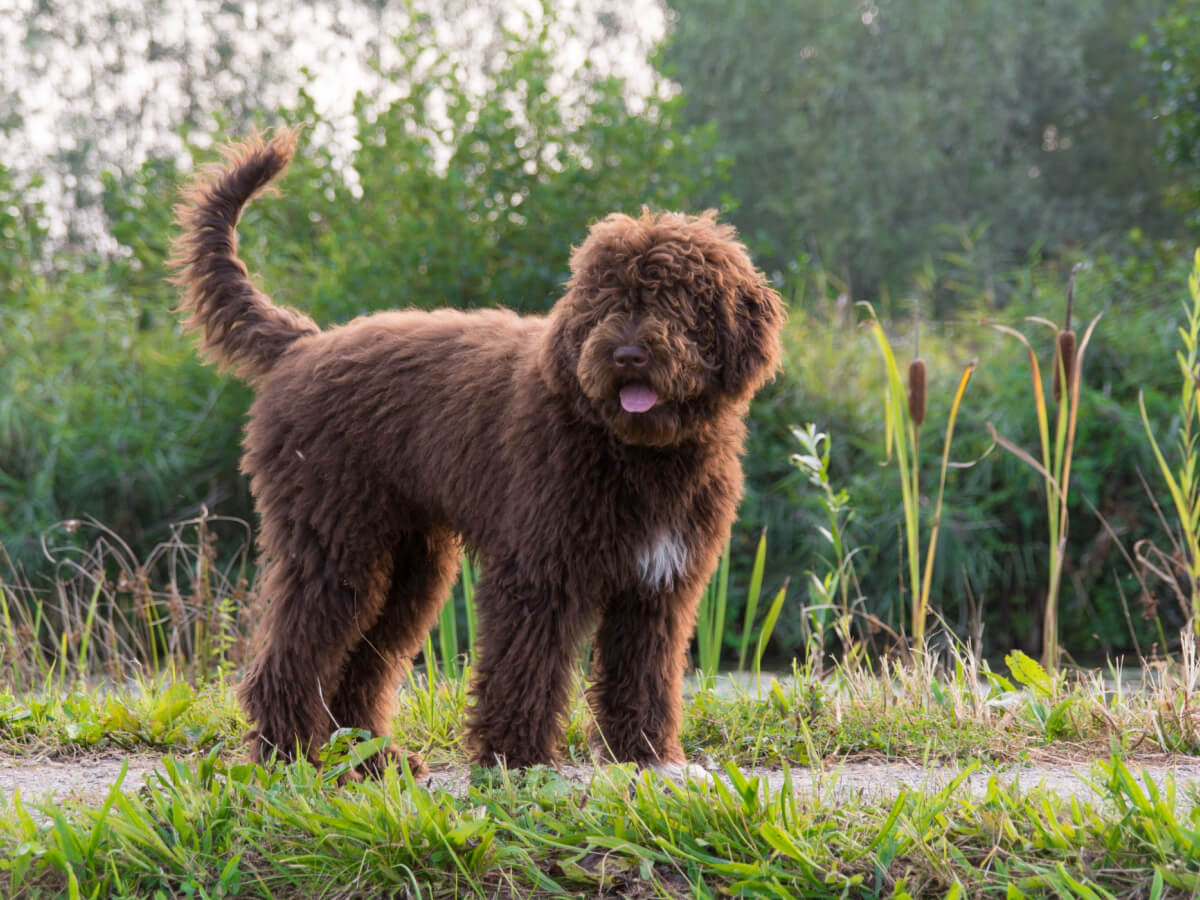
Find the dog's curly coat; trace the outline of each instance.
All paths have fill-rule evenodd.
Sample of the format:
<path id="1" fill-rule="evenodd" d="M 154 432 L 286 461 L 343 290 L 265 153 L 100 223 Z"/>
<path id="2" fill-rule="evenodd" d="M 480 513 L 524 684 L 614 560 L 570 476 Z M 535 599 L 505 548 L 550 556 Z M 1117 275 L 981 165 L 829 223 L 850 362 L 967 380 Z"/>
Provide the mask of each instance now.
<path id="1" fill-rule="evenodd" d="M 242 458 L 261 518 L 262 590 L 268 603 L 240 697 L 253 724 L 253 753 L 310 754 L 340 725 L 387 735 L 400 679 L 430 629 L 454 579 L 461 543 L 479 553 L 483 574 L 475 594 L 481 620 L 468 731 L 476 761 L 521 766 L 554 760 L 577 649 L 594 633 L 594 660 L 588 696 L 599 731 L 593 743 L 614 759 L 652 766 L 684 763 L 679 737 L 682 676 L 698 600 L 730 529 L 742 488 L 743 418 L 750 398 L 777 366 L 781 303 L 730 228 L 710 215 L 609 215 L 572 254 L 568 291 L 545 317 L 521 317 L 507 310 L 380 312 L 322 332 L 306 315 L 275 305 L 254 287 L 236 253 L 235 227 L 245 204 L 285 168 L 295 150 L 292 132 L 228 148 L 226 164 L 199 175 L 183 195 L 173 262 L 191 327 L 202 330 L 205 350 L 257 386 Z"/>

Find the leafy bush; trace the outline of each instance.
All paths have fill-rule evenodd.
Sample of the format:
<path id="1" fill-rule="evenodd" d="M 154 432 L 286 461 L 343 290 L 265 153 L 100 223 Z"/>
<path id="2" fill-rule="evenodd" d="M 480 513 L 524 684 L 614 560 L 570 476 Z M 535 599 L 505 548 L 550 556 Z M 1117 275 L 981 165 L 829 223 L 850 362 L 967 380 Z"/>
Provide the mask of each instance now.
<path id="1" fill-rule="evenodd" d="M 1001 271 L 1021 259 L 1035 239 L 1053 249 L 1120 236 L 1135 225 L 1158 235 L 1171 234 L 1179 222 L 1161 209 L 1160 192 L 1168 177 L 1153 155 L 1155 125 L 1140 114 L 1136 102 L 1151 80 L 1128 41 L 1165 10 L 1170 0 L 1015 0 L 1005 3 L 961 3 L 954 0 L 806 0 L 743 0 L 669 0 L 675 23 L 662 55 L 663 64 L 688 97 L 687 122 L 716 123 L 719 149 L 732 158 L 731 181 L 708 190 L 706 200 L 733 209 L 734 221 L 750 236 L 765 264 L 784 271 L 806 256 L 842 278 L 855 299 L 875 299 L 882 288 L 905 289 L 923 260 L 952 245 L 943 226 L 979 229 L 989 268 Z M 1178 4 L 1181 26 L 1192 3 Z"/>
<path id="2" fill-rule="evenodd" d="M 168 317 L 150 315 L 130 296 L 87 270 L 17 296 L 0 310 L 0 337 L 7 352 L 0 388 L 0 534 L 9 550 L 30 561 L 40 532 L 55 520 L 92 515 L 138 545 L 206 502 L 211 507 L 241 491 L 231 472 L 247 393 L 238 383 L 214 378 L 198 361 L 191 341 L 183 338 Z"/>
<path id="3" fill-rule="evenodd" d="M 1200 234 L 1200 106 L 1196 103 L 1200 94 L 1200 30 L 1196 26 L 1194 3 L 1189 0 L 1176 0 L 1154 24 L 1153 28 L 1135 40 L 1135 46 L 1144 53 L 1150 84 L 1148 94 L 1150 114 L 1159 125 L 1157 148 L 1160 157 L 1175 178 L 1168 191 L 1169 198 L 1185 217 L 1194 234 Z"/>

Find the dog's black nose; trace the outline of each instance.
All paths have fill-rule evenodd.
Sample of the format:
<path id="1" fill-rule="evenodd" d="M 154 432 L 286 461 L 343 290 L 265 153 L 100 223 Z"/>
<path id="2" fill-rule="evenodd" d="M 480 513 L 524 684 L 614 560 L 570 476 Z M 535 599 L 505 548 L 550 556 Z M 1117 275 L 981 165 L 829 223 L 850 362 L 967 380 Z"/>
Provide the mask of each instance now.
<path id="1" fill-rule="evenodd" d="M 644 349 L 638 346 L 630 345 L 624 345 L 615 349 L 613 353 L 614 364 L 619 368 L 623 368 L 629 366 L 637 368 L 644 368 L 649 362 L 648 355 Z"/>

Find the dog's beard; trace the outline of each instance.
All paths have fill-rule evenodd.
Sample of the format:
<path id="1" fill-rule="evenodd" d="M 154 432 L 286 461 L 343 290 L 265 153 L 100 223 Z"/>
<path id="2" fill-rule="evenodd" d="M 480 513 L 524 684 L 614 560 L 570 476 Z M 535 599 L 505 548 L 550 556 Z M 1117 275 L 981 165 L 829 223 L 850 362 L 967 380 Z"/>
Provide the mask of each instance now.
<path id="1" fill-rule="evenodd" d="M 714 389 L 713 366 L 707 363 L 695 341 L 680 328 L 659 318 L 648 317 L 635 322 L 618 315 L 611 315 L 589 329 L 573 335 L 578 350 L 569 354 L 584 404 L 618 439 L 628 444 L 661 447 L 677 444 L 686 439 L 696 425 L 694 412 L 704 406 L 702 396 Z M 617 359 L 622 350 L 632 347 L 643 352 L 640 361 L 623 363 Z"/>
<path id="2" fill-rule="evenodd" d="M 684 436 L 683 420 L 678 408 L 665 404 L 659 404 L 647 412 L 631 413 L 619 407 L 614 414 L 602 411 L 601 415 L 612 432 L 625 443 L 640 446 L 664 447 L 678 444 Z"/>
<path id="3" fill-rule="evenodd" d="M 577 374 L 581 391 L 602 422 L 619 440 L 632 445 L 663 447 L 680 443 L 688 434 L 689 410 L 695 397 L 681 392 L 679 383 L 674 381 L 658 366 L 649 366 L 645 372 L 625 373 L 616 371 L 606 362 L 610 355 L 584 352 L 581 356 Z M 683 386 L 687 388 L 695 384 L 696 378 L 682 378 Z"/>

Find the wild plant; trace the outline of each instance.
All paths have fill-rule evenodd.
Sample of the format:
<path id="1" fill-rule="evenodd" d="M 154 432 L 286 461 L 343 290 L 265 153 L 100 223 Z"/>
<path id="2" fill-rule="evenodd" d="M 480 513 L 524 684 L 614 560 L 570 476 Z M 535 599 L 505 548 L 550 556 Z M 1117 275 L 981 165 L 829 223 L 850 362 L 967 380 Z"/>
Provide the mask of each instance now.
<path id="1" fill-rule="evenodd" d="M 857 549 L 847 549 L 846 530 L 855 515 L 845 488 L 834 489 L 829 471 L 831 440 L 827 433 L 817 431 L 815 424 L 809 423 L 802 428 L 792 427 L 792 434 L 802 447 L 802 452 L 791 455 L 791 461 L 819 491 L 818 498 L 826 517 L 826 526 L 818 526 L 818 531 L 829 544 L 832 554 L 822 575 L 809 571 L 808 591 L 811 603 L 807 611 L 818 616 L 813 633 L 823 629 L 825 615 L 834 611 L 838 614 L 837 631 L 843 642 L 843 650 L 849 653 L 851 648 L 851 628 L 852 614 L 850 594 L 852 588 L 858 592 L 858 581 L 854 565 Z"/>
<path id="2" fill-rule="evenodd" d="M 901 379 L 894 352 L 883 327 L 870 303 L 860 302 L 870 315 L 864 324 L 870 328 L 884 360 L 887 382 L 885 401 L 885 439 L 887 460 L 895 452 L 901 485 L 905 544 L 912 608 L 911 621 L 913 645 L 917 652 L 924 651 L 932 578 L 940 529 L 947 469 L 955 424 L 965 390 L 977 365 L 973 361 L 964 369 L 950 407 L 943 446 L 938 489 L 923 564 L 920 549 L 921 525 L 920 432 L 926 414 L 926 366 L 919 354 L 919 347 L 909 367 L 907 388 Z"/>
<path id="3" fill-rule="evenodd" d="M 424 646 L 424 656 L 431 683 L 438 672 L 451 679 L 458 679 L 464 670 L 460 658 L 460 642 L 458 626 L 458 591 L 454 591 L 446 600 L 439 614 L 438 622 L 426 638 Z M 466 663 L 472 659 L 476 640 L 477 620 L 474 598 L 474 586 L 477 580 L 477 570 L 469 555 L 464 552 L 461 562 L 459 582 L 466 630 Z"/>
<path id="4" fill-rule="evenodd" d="M 695 638 L 697 661 L 697 666 L 705 683 L 712 685 L 718 670 L 726 628 L 726 617 L 729 580 L 730 550 L 731 544 L 727 542 L 716 572 L 706 588 L 699 605 Z"/>
<path id="5" fill-rule="evenodd" d="M 1071 466 L 1078 420 L 1081 376 L 1086 349 L 1100 315 L 1094 316 L 1078 343 L 1071 325 L 1075 279 L 1080 266 L 1076 265 L 1071 274 L 1068 286 L 1064 320 L 1061 326 L 1041 317 L 1027 317 L 1027 321 L 1047 327 L 1056 333 L 1055 342 L 1052 395 L 1057 406 L 1057 414 L 1053 440 L 1050 432 L 1048 408 L 1036 352 L 1028 339 L 1019 330 L 997 323 L 990 323 L 995 330 L 1014 337 L 1025 347 L 1030 363 L 1034 400 L 1041 450 L 1040 462 L 1026 451 L 999 435 L 990 423 L 988 427 L 994 441 L 1029 465 L 1042 476 L 1046 495 L 1050 564 L 1043 622 L 1043 666 L 1052 674 L 1057 671 L 1059 658 L 1058 605 L 1069 527 L 1068 497 Z"/>
<path id="6" fill-rule="evenodd" d="M 93 521 L 69 520 L 51 529 L 43 539 L 43 552 L 54 564 L 54 580 L 44 588 L 25 581 L 0 544 L 0 562 L 5 562 L 10 574 L 0 585 L 0 671 L 13 688 L 22 690 L 50 684 L 58 688 L 97 677 L 121 684 L 146 672 L 169 670 L 200 683 L 227 675 L 241 660 L 247 640 L 247 616 L 238 614 L 252 595 L 247 567 L 248 525 L 240 520 L 212 516 L 203 510 L 198 517 L 172 526 L 170 537 L 141 559 L 115 532 Z M 241 533 L 240 550 L 222 560 L 217 548 L 217 531 L 230 529 Z M 80 546 L 77 534 L 91 530 L 97 534 L 91 546 Z"/>
<path id="7" fill-rule="evenodd" d="M 704 684 L 711 686 L 717 674 L 728 628 L 727 615 L 730 574 L 730 544 L 727 543 L 716 572 L 702 596 L 698 613 L 695 641 L 698 668 Z M 744 671 L 745 659 L 755 626 L 754 620 L 760 598 L 765 566 L 766 548 L 765 530 L 760 536 L 754 561 L 749 577 L 747 598 L 741 633 L 738 637 L 739 657 L 739 670 Z M 765 613 L 761 623 L 752 661 L 752 670 L 756 679 L 761 670 L 761 661 L 785 600 L 788 586 L 786 580 Z"/>
<path id="8" fill-rule="evenodd" d="M 1197 470 L 1200 456 L 1197 446 L 1200 415 L 1200 287 L 1200 249 L 1194 256 L 1194 266 L 1188 282 L 1191 304 L 1184 307 L 1186 324 L 1178 329 L 1184 348 L 1175 354 L 1181 376 L 1176 443 L 1178 458 L 1175 468 L 1168 462 L 1155 437 L 1146 410 L 1143 394 L 1139 390 L 1139 406 L 1144 427 L 1170 495 L 1177 520 L 1178 532 L 1167 529 L 1172 552 L 1165 553 L 1148 542 L 1140 542 L 1135 551 L 1144 565 L 1173 587 L 1190 621 L 1190 628 L 1200 635 L 1200 474 Z M 1184 573 L 1187 582 L 1181 585 L 1177 572 Z"/>

